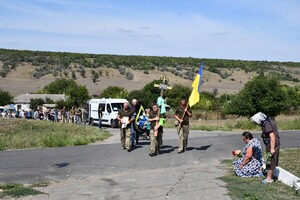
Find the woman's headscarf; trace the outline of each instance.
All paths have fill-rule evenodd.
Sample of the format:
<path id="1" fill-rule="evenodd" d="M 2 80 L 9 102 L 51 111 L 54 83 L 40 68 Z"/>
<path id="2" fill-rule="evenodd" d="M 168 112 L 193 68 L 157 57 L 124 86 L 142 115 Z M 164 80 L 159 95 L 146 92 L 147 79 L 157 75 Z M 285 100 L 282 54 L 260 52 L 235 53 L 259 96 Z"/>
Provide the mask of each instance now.
<path id="1" fill-rule="evenodd" d="M 251 121 L 253 121 L 258 124 L 260 125 L 265 121 L 267 120 L 267 116 L 263 113 L 261 112 L 259 112 L 257 113 L 251 117 Z"/>

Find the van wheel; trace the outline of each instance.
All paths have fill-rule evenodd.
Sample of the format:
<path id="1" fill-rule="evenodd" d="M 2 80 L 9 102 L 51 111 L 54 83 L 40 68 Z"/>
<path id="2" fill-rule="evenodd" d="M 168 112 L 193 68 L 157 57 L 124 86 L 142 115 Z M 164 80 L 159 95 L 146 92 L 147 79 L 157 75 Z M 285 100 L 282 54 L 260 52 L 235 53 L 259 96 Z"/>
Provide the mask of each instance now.
<path id="1" fill-rule="evenodd" d="M 113 128 L 117 128 L 118 127 L 118 123 L 116 119 L 114 120 L 113 118 L 111 121 L 111 127 Z"/>

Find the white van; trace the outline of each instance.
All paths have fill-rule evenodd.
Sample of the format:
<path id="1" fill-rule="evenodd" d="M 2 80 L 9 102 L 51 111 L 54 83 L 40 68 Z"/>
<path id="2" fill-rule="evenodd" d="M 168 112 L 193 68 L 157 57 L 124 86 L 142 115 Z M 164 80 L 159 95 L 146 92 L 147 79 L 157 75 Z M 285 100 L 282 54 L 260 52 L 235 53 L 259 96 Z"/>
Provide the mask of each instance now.
<path id="1" fill-rule="evenodd" d="M 90 124 L 97 124 L 99 123 L 99 119 L 98 114 L 100 108 L 102 108 L 102 115 L 103 113 L 102 121 L 102 125 L 108 125 L 114 128 L 118 127 L 117 115 L 119 110 L 123 108 L 123 105 L 126 101 L 127 103 L 129 102 L 125 99 L 110 99 L 112 98 L 107 99 L 103 98 L 104 99 L 91 99 L 88 106 L 89 110 L 89 120 Z"/>

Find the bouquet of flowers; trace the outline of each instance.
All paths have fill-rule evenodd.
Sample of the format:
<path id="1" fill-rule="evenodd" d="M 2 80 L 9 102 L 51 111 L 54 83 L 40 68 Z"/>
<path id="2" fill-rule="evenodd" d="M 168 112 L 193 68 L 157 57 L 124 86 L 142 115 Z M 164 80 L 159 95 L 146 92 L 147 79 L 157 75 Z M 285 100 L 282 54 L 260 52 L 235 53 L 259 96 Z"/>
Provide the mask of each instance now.
<path id="1" fill-rule="evenodd" d="M 263 156 L 265 160 L 265 162 L 269 164 L 270 163 L 272 158 L 272 154 L 268 152 L 264 152 L 263 155 Z"/>
<path id="2" fill-rule="evenodd" d="M 266 175 L 267 171 L 267 168 L 270 164 L 272 156 L 272 154 L 268 152 L 269 153 L 265 152 L 263 154 L 263 164 L 261 168 L 261 176 L 262 176 Z"/>
<path id="3" fill-rule="evenodd" d="M 236 157 L 241 158 L 242 157 L 242 153 L 241 150 L 234 150 L 233 152 L 232 150 L 232 155 Z"/>

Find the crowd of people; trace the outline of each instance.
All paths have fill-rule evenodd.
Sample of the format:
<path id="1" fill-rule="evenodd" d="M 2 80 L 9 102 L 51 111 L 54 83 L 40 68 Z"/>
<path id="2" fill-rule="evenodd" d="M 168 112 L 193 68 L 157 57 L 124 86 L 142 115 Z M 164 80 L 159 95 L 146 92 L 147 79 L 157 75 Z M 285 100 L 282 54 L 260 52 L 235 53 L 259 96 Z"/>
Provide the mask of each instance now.
<path id="1" fill-rule="evenodd" d="M 130 152 L 135 144 L 138 144 L 139 140 L 140 130 L 144 130 L 148 139 L 149 137 L 150 143 L 150 149 L 149 156 L 153 157 L 160 153 L 160 148 L 163 143 L 163 127 L 166 120 L 166 115 L 165 102 L 163 97 L 159 97 L 157 102 L 153 103 L 151 109 L 142 110 L 141 106 L 137 106 L 137 100 L 133 99 L 130 106 L 129 103 L 124 103 L 123 108 L 119 110 L 117 118 L 120 124 L 120 136 L 122 148 Z M 178 154 L 185 152 L 186 148 L 188 144 L 189 126 L 189 120 L 192 116 L 192 112 L 190 108 L 187 103 L 187 100 L 183 98 L 175 112 L 175 118 L 178 122 L 177 130 L 178 136 Z"/>
<path id="2" fill-rule="evenodd" d="M 19 118 L 28 119 L 41 120 L 45 120 L 54 122 L 71 123 L 80 125 L 81 124 L 86 124 L 88 121 L 88 113 L 85 109 L 81 108 L 77 108 L 73 107 L 69 110 L 64 107 L 64 108 L 60 109 L 54 108 L 47 109 L 39 108 L 35 110 L 33 110 L 27 111 L 22 109 L 18 111 L 10 110 L 3 112 L 2 117 L 11 118 Z"/>
<path id="3" fill-rule="evenodd" d="M 242 139 L 246 144 L 244 148 L 240 153 L 240 158 L 236 159 L 233 163 L 234 170 L 237 176 L 244 177 L 266 177 L 262 181 L 264 184 L 273 182 L 276 178 L 274 171 L 278 163 L 280 143 L 280 139 L 277 127 L 275 122 L 271 117 L 267 117 L 264 113 L 260 112 L 251 117 L 251 120 L 261 126 L 262 130 L 261 136 L 266 148 L 266 153 L 270 155 L 270 160 L 268 161 L 263 158 L 263 153 L 261 144 L 259 139 L 253 137 L 253 136 L 250 132 L 246 131 L 242 133 Z M 124 103 L 123 109 L 119 110 L 117 118 L 120 124 L 120 136 L 122 149 L 127 150 L 129 153 L 134 145 L 134 140 L 131 138 L 136 138 L 136 144 L 138 144 L 138 132 L 136 126 L 142 124 L 143 127 L 146 127 L 147 132 L 147 136 L 150 136 L 150 147 L 149 156 L 153 157 L 160 153 L 160 148 L 163 143 L 163 127 L 165 119 L 165 111 L 162 104 L 158 101 L 152 105 L 151 109 L 144 111 L 141 115 L 141 109 L 137 109 L 136 99 L 132 99 L 131 107 L 128 103 Z M 180 154 L 185 152 L 188 144 L 189 126 L 189 120 L 192 116 L 192 110 L 188 105 L 186 99 L 181 99 L 180 104 L 177 108 L 174 116 L 177 128 L 178 140 L 178 153 Z M 144 123 L 139 123 L 139 119 Z"/>

